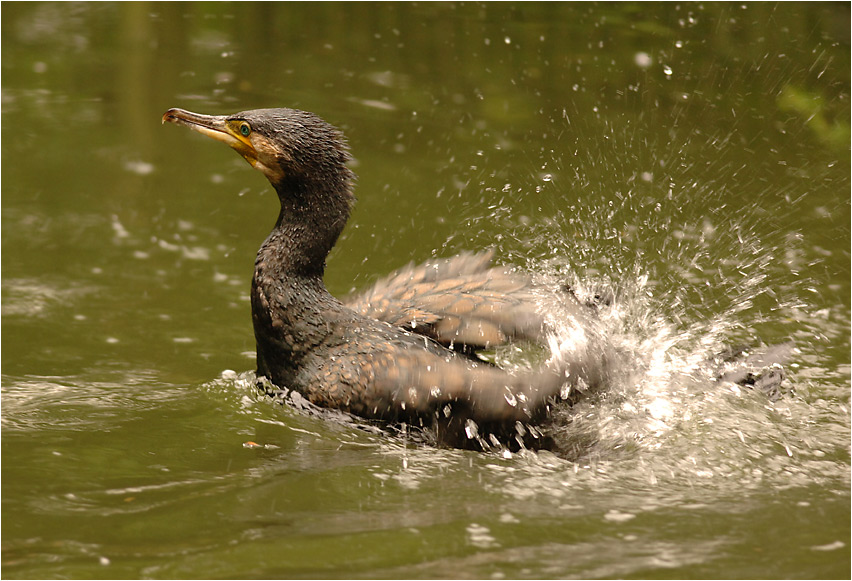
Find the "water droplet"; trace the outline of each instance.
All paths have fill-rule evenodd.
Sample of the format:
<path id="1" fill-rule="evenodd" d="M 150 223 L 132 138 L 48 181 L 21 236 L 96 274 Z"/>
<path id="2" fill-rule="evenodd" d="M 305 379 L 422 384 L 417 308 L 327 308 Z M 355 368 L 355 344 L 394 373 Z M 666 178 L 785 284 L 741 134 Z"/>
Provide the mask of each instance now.
<path id="1" fill-rule="evenodd" d="M 672 69 L 668 65 L 664 65 L 663 67 L 663 71 L 665 75 L 670 77 L 673 73 Z"/>
<path id="2" fill-rule="evenodd" d="M 478 427 L 476 423 L 471 419 L 467 419 L 465 423 L 465 432 L 468 439 L 472 439 L 478 436 Z"/>
<path id="3" fill-rule="evenodd" d="M 641 68 L 645 69 L 651 66 L 652 62 L 652 58 L 647 53 L 643 52 L 639 52 L 634 55 L 634 60 L 635 64 Z"/>

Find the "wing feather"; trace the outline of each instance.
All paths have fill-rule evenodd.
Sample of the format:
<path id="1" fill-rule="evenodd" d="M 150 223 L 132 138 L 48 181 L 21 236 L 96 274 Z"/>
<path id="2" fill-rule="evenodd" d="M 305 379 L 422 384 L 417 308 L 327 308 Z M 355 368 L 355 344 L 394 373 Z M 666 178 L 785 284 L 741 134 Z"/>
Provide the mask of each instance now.
<path id="1" fill-rule="evenodd" d="M 427 336 L 444 345 L 458 349 L 479 350 L 493 347 L 518 339 L 541 340 L 544 318 L 537 312 L 532 280 L 526 275 L 507 268 L 491 265 L 493 253 L 488 251 L 480 253 L 464 253 L 452 258 L 428 261 L 419 265 L 410 264 L 380 280 L 370 289 L 350 299 L 346 304 L 360 314 Z"/>

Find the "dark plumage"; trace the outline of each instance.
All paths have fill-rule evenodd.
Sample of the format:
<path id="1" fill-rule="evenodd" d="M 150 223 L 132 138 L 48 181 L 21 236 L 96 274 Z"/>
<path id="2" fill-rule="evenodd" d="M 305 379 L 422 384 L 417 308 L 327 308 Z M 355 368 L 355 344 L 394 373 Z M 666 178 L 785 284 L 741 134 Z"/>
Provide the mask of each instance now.
<path id="1" fill-rule="evenodd" d="M 353 204 L 352 184 L 354 176 L 346 164 L 349 158 L 346 142 L 339 131 L 311 113 L 289 109 L 268 109 L 242 112 L 229 116 L 204 116 L 172 108 L 162 120 L 184 125 L 232 146 L 267 177 L 277 193 L 282 207 L 274 228 L 258 252 L 251 293 L 252 311 L 257 347 L 257 376 L 268 378 L 274 385 L 296 390 L 314 404 L 346 411 L 366 418 L 437 425 L 441 441 L 460 446 L 468 442 L 467 420 L 476 421 L 479 433 L 491 432 L 515 440 L 516 422 L 536 422 L 546 414 L 547 403 L 582 375 L 585 384 L 593 382 L 598 372 L 576 361 L 513 374 L 469 356 L 476 351 L 517 339 L 543 340 L 545 322 L 536 310 L 531 280 L 509 269 L 490 266 L 491 254 L 469 254 L 401 269 L 346 305 L 331 295 L 322 283 L 326 257 L 344 228 Z M 566 292 L 565 298 L 580 318 L 591 317 L 591 310 Z"/>

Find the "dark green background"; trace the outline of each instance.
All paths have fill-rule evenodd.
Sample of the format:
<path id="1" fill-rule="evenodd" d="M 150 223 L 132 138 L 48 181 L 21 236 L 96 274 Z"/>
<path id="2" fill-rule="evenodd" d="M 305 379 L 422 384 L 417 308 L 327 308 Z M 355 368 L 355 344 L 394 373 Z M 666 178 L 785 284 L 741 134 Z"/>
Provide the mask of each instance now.
<path id="1" fill-rule="evenodd" d="M 3 577 L 117 577 L 849 577 L 850 59 L 848 3 L 721 4 L 3 3 L 2 8 L 2 570 Z M 275 219 L 277 200 L 263 177 L 227 148 L 159 121 L 164 110 L 175 106 L 206 113 L 229 113 L 254 107 L 287 106 L 312 110 L 346 131 L 356 161 L 358 206 L 328 266 L 327 285 L 343 295 L 408 261 L 494 246 L 499 261 L 615 290 L 621 318 L 609 322 L 620 344 L 633 350 L 638 371 L 565 429 L 589 452 L 577 464 L 545 454 L 499 456 L 413 447 L 405 440 L 302 414 L 265 400 L 250 384 L 254 348 L 247 297 L 254 253 Z M 722 344 L 759 339 L 771 342 L 793 337 L 801 350 L 788 372 L 797 395 L 772 405 L 753 394 L 699 389 L 676 375 Z"/>

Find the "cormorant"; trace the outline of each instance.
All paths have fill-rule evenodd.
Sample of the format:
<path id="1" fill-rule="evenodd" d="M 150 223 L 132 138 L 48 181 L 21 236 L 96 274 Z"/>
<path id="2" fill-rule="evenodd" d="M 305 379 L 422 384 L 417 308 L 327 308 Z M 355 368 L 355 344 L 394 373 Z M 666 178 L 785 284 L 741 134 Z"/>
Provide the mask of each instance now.
<path id="1" fill-rule="evenodd" d="M 284 108 L 245 111 L 227 116 L 202 115 L 179 109 L 168 109 L 162 120 L 186 126 L 230 146 L 266 176 L 281 200 L 278 220 L 257 254 L 251 292 L 252 315 L 257 348 L 257 376 L 280 388 L 295 390 L 315 405 L 342 410 L 365 418 L 435 427 L 440 442 L 459 447 L 489 447 L 494 440 L 512 447 L 547 447 L 546 438 L 529 426 L 545 418 L 552 399 L 573 399 L 578 392 L 603 382 L 612 354 L 604 344 L 593 341 L 553 358 L 538 369 L 511 373 L 476 358 L 477 351 L 522 338 L 545 342 L 551 339 L 544 317 L 536 310 L 535 286 L 529 277 L 510 269 L 490 266 L 490 253 L 468 254 L 404 268 L 345 304 L 330 294 L 322 281 L 327 257 L 347 222 L 354 202 L 348 147 L 342 132 L 310 112 Z M 785 374 L 774 365 L 768 374 L 750 369 L 748 359 L 733 370 L 724 366 L 717 377 L 759 388 L 773 396 Z M 596 308 L 579 301 L 567 287 L 559 298 L 562 312 L 586 338 L 595 336 Z M 784 358 L 793 347 L 786 344 L 750 358 L 761 368 Z M 729 358 L 717 363 L 729 365 Z"/>
<path id="2" fill-rule="evenodd" d="M 496 434 L 516 441 L 528 432 L 516 423 L 534 423 L 545 417 L 549 399 L 567 395 L 578 384 L 584 387 L 598 383 L 603 372 L 602 361 L 588 362 L 576 357 L 523 372 L 511 373 L 471 356 L 475 351 L 519 339 L 545 340 L 545 320 L 535 309 L 534 286 L 529 278 L 508 268 L 492 267 L 490 253 L 468 254 L 401 269 L 346 304 L 331 295 L 323 283 L 325 260 L 345 226 L 354 202 L 348 147 L 342 132 L 311 113 L 285 108 L 246 111 L 227 116 L 209 116 L 171 108 L 162 118 L 228 144 L 268 178 L 278 195 L 281 207 L 275 226 L 257 254 L 251 294 L 252 315 L 257 346 L 257 375 L 280 387 L 296 390 L 315 405 L 343 410 L 365 418 L 436 426 L 440 442 L 463 447 L 471 443 L 471 419 L 478 434 Z M 568 289 L 564 294 L 567 307 L 580 322 L 594 318 L 593 307 L 581 304 Z"/>

